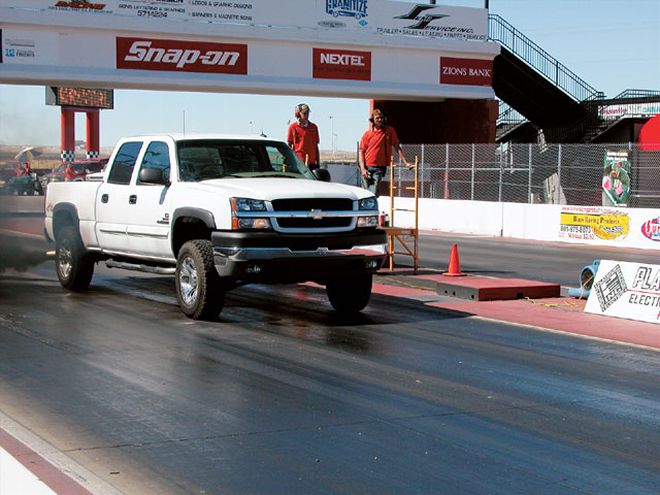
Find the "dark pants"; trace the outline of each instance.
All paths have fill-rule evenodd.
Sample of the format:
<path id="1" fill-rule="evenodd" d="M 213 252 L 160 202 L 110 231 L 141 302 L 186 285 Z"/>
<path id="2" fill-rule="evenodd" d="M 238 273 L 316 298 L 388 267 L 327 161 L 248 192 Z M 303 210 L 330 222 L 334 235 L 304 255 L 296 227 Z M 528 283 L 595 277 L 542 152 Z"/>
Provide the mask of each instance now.
<path id="1" fill-rule="evenodd" d="M 378 198 L 379 194 L 379 187 L 384 175 L 385 175 L 386 167 L 372 166 L 367 166 L 367 177 L 362 176 L 362 187 L 374 193 Z"/>

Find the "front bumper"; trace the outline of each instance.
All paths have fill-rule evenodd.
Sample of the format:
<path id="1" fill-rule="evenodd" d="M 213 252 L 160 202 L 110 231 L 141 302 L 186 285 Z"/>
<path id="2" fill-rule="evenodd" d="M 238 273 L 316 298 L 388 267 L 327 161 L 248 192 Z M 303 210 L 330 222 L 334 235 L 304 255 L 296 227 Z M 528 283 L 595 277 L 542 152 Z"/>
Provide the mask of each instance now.
<path id="1" fill-rule="evenodd" d="M 382 266 L 386 256 L 386 233 L 381 230 L 366 230 L 345 233 L 329 234 L 284 234 L 272 232 L 213 232 L 212 239 L 215 265 L 219 275 L 241 281 L 267 283 L 290 283 L 308 281 L 324 281 L 330 278 L 341 278 L 375 272 Z"/>

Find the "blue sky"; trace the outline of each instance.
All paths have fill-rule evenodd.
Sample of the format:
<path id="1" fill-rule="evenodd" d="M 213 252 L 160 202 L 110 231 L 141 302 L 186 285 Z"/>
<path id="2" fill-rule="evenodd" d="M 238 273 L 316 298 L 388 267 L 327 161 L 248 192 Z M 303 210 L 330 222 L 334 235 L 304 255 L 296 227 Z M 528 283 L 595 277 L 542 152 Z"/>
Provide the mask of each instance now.
<path id="1" fill-rule="evenodd" d="M 615 96 L 625 89 L 660 89 L 660 0 L 489 0 L 490 12 L 501 16 L 592 86 L 610 96 Z M 191 132 L 264 132 L 272 137 L 284 139 L 288 120 L 292 119 L 294 105 L 303 101 L 312 108 L 311 119 L 319 125 L 322 149 L 332 149 L 331 134 L 335 133 L 335 149 L 340 150 L 354 150 L 356 142 L 367 127 L 368 100 L 322 98 L 318 97 L 178 93 L 149 91 L 115 90 L 115 109 L 101 113 L 101 146 L 112 146 L 122 135 L 175 131 L 181 131 L 185 114 L 186 131 Z M 0 85 L 0 144 L 59 145 L 59 108 L 45 106 L 44 87 Z M 438 0 L 436 4 L 475 7 L 483 7 L 484 0 Z M 76 122 L 76 139 L 85 139 L 84 115 L 78 115 Z"/>

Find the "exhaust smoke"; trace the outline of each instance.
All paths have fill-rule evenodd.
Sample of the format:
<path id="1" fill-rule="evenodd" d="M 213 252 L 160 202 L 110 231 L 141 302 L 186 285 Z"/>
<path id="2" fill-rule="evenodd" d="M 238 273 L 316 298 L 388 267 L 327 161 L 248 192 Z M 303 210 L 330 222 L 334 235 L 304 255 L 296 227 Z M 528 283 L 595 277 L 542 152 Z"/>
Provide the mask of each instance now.
<path id="1" fill-rule="evenodd" d="M 7 220 L 0 214 L 0 273 L 9 270 L 24 271 L 32 267 L 40 264 L 48 259 L 44 250 L 40 249 L 43 242 L 38 242 L 11 234 L 6 231 L 6 224 Z M 6 200 L 0 195 L 0 213 L 6 212 Z"/>

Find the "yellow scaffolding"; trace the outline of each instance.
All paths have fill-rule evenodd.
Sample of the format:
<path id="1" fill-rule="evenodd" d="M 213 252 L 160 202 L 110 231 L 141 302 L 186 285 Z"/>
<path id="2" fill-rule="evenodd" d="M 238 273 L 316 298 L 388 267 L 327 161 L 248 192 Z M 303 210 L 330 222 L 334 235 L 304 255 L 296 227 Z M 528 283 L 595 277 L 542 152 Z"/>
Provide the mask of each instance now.
<path id="1" fill-rule="evenodd" d="M 413 191 L 414 197 L 414 209 L 395 208 L 395 191 L 400 188 L 395 186 L 394 177 L 394 169 L 396 165 L 392 162 L 390 168 L 390 226 L 385 227 L 388 243 L 389 270 L 393 271 L 395 266 L 394 255 L 399 255 L 410 256 L 413 261 L 414 274 L 417 274 L 419 262 L 418 249 L 418 215 L 419 193 L 418 158 L 416 155 L 414 166 L 414 179 L 413 186 L 409 186 L 401 187 L 400 189 Z M 413 212 L 414 216 L 414 227 L 410 228 L 395 227 L 395 211 L 402 211 Z M 404 250 L 397 251 L 397 246 Z"/>

